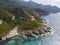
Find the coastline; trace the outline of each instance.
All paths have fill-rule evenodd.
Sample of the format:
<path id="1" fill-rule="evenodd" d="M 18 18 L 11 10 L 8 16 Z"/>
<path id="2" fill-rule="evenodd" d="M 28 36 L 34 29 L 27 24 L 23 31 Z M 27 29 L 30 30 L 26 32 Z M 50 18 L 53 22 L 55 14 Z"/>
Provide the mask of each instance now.
<path id="1" fill-rule="evenodd" d="M 3 37 L 2 36 L 2 40 L 5 40 L 9 38 L 14 37 L 18 35 L 25 40 L 32 39 L 37 39 L 45 35 L 53 35 L 54 32 L 52 27 L 50 26 L 48 26 L 48 21 L 46 19 L 42 18 L 43 21 L 46 26 L 47 26 L 45 30 L 43 30 L 39 28 L 31 30 L 25 31 L 27 30 L 23 31 L 20 31 L 20 32 L 16 29 L 19 27 L 15 27 L 12 31 L 11 30 L 9 34 Z"/>
<path id="2" fill-rule="evenodd" d="M 45 31 L 49 31 L 38 35 L 35 35 L 35 38 L 31 37 L 34 39 L 31 40 L 36 39 L 37 39 L 43 36 L 48 35 L 53 35 L 54 31 L 53 32 L 54 29 L 49 25 L 49 21 L 46 19 L 42 18 L 43 22 L 44 20 L 44 25 L 48 26 L 45 28 L 49 28 L 49 29 Z M 36 33 L 40 32 L 38 30 L 38 29 L 36 29 Z M 26 38 L 30 40 L 30 39 L 26 37 L 27 38 L 23 37 L 25 41 L 26 39 Z M 30 31 L 30 33 L 31 33 L 31 32 Z M 33 34 L 32 33 L 32 35 L 33 35 Z"/>

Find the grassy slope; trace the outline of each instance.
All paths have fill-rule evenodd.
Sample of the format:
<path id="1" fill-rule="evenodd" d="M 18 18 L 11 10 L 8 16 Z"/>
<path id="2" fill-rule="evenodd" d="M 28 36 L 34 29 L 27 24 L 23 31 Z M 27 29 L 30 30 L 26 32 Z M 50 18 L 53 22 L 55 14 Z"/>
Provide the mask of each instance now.
<path id="1" fill-rule="evenodd" d="M 43 26 L 43 21 L 41 19 L 39 23 L 39 20 L 33 15 L 36 15 L 32 13 L 32 14 L 25 9 L 20 8 L 22 9 L 15 8 L 13 9 L 6 8 L 2 6 L 0 6 L 0 19 L 4 20 L 3 21 L 2 25 L 0 25 L 0 36 L 6 35 L 8 32 L 12 30 L 15 26 L 19 26 L 18 29 L 19 30 L 25 30 L 34 29 L 40 26 L 40 27 Z M 31 16 L 33 16 L 37 19 L 33 21 L 31 21 Z M 12 19 L 13 16 L 17 17 L 13 20 Z M 21 17 L 22 17 L 22 18 L 21 19 Z M 40 22 L 41 22 L 41 23 L 40 24 Z"/>
<path id="2" fill-rule="evenodd" d="M 9 31 L 13 29 L 14 27 L 8 23 L 4 21 L 2 25 L 0 25 L 0 36 L 6 35 Z"/>

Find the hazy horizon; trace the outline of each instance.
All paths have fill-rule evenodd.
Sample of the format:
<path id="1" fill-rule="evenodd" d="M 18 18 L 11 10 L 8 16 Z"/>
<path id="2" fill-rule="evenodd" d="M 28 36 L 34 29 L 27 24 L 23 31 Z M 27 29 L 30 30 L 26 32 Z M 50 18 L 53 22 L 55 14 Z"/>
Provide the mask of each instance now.
<path id="1" fill-rule="evenodd" d="M 60 2 L 60 0 L 31 0 L 37 3 L 45 5 L 49 5 L 56 6 L 60 8 L 60 4 L 59 6 Z M 23 0 L 26 1 L 30 1 L 28 0 Z"/>

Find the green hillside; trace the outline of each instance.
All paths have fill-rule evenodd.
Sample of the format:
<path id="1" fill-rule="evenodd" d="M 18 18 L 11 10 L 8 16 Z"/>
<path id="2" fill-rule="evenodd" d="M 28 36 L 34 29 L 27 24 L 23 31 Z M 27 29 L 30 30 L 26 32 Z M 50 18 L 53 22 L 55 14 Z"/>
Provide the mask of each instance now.
<path id="1" fill-rule="evenodd" d="M 44 27 L 42 19 L 41 19 L 37 16 L 37 14 L 34 13 L 34 11 L 33 12 L 31 12 L 32 10 L 30 10 L 31 8 L 29 8 L 29 10 L 26 8 L 26 9 L 23 9 L 23 8 L 17 8 L 16 7 L 12 9 L 12 8 L 8 8 L 8 7 L 2 6 L 0 5 L 0 20 L 3 20 L 3 23 L 0 25 L 0 36 L 3 36 L 6 35 L 9 31 L 11 31 L 14 27 L 18 26 L 18 30 L 29 30 L 29 29 L 34 29 L 39 27 Z M 14 19 L 13 18 L 14 18 Z M 13 19 L 13 20 L 12 20 Z"/>

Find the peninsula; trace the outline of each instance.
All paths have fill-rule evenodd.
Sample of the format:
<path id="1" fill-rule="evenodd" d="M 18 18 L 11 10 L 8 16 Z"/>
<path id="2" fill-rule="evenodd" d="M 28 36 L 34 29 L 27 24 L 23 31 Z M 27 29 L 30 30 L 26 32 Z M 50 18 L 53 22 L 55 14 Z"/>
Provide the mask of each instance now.
<path id="1" fill-rule="evenodd" d="M 51 33 L 53 29 L 49 26 L 47 25 L 48 21 L 47 23 L 46 20 L 41 17 L 37 12 L 35 12 L 33 8 L 25 5 L 23 4 L 22 4 L 19 6 L 13 6 L 15 5 L 8 7 L 10 6 L 8 6 L 1 4 L 0 5 L 0 36 L 1 40 L 5 40 L 9 38 L 17 36 L 17 35 L 23 38 L 24 39 L 35 38 L 33 39 L 41 37 L 43 35 L 45 35 Z"/>

